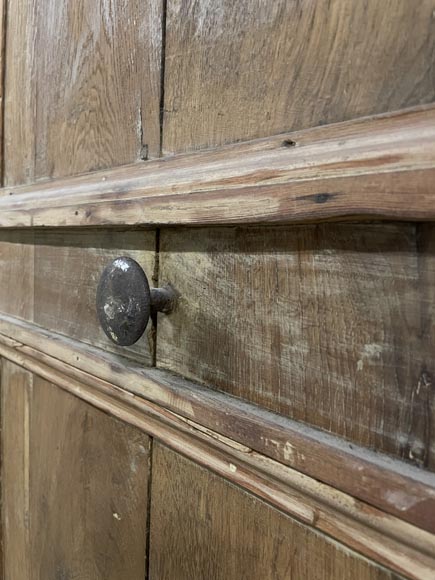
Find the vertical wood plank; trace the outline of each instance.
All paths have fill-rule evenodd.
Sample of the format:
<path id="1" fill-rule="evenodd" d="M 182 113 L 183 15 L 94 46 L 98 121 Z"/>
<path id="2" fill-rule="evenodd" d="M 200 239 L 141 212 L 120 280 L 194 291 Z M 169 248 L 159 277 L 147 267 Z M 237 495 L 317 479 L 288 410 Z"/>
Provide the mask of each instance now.
<path id="1" fill-rule="evenodd" d="M 1 459 L 2 469 L 2 516 L 4 559 L 3 567 L 5 580 L 19 579 L 24 580 L 33 580 L 30 553 L 30 518 L 29 503 L 30 499 L 29 444 L 29 427 L 30 403 L 32 388 L 32 375 L 23 369 L 4 359 L 1 362 L 1 387 L 2 455 Z"/>
<path id="2" fill-rule="evenodd" d="M 307 527 L 296 522 L 217 476 L 159 444 L 153 443 L 153 490 L 151 513 L 150 561 L 150 577 L 162 580 L 188 580 L 200 578 L 218 580 L 325 580 L 352 578 L 356 580 L 392 580 L 399 577 L 371 563 Z"/>
<path id="3" fill-rule="evenodd" d="M 34 300 L 34 245 L 34 232 L 9 231 L 3 230 L 0 234 L 0 268 L 2 275 L 0 286 L 0 311 L 28 320 L 33 322 Z"/>
<path id="4" fill-rule="evenodd" d="M 25 1 L 19 0 L 15 2 L 8 1 L 7 10 L 7 30 L 5 51 L 6 57 L 4 83 L 4 157 L 3 161 L 4 173 L 3 177 L 5 186 L 31 182 L 36 178 L 35 169 L 36 125 L 35 114 L 36 103 L 33 83 L 35 60 L 37 53 L 35 39 L 36 30 L 33 25 L 37 1 L 33 0 Z"/>
<path id="5" fill-rule="evenodd" d="M 121 0 L 96 2 L 81 0 L 74 3 L 55 0 L 39 2 L 18 1 L 12 3 L 8 18 L 8 39 L 7 44 L 8 64 L 6 78 L 6 150 L 5 163 L 7 183 L 31 181 L 36 178 L 62 176 L 139 161 L 148 155 L 158 157 L 160 136 L 159 119 L 161 40 L 161 1 L 146 2 Z"/>
<path id="6" fill-rule="evenodd" d="M 35 376 L 30 422 L 31 494 L 30 502 L 32 533 L 32 563 L 36 579 L 59 578 L 92 578 L 104 580 L 143 580 L 145 576 L 145 544 L 147 521 L 148 466 L 149 440 L 145 434 L 97 410 Z"/>
<path id="7" fill-rule="evenodd" d="M 149 438 L 139 430 L 118 421 L 69 394 L 7 361 L 2 361 L 2 401 L 3 445 L 2 450 L 4 523 L 5 533 L 5 579 L 44 580 L 48 578 L 91 578 L 100 580 L 144 580 L 145 572 L 149 460 Z"/>
<path id="8" fill-rule="evenodd" d="M 169 0 L 167 15 L 163 149 L 165 153 L 179 152 L 275 134 L 407 107 L 435 100 L 434 68 L 435 62 L 435 0 L 393 0 L 354 2 L 346 0 L 313 1 L 309 0 L 268 2 L 261 0 L 238 2 L 231 0 Z"/>

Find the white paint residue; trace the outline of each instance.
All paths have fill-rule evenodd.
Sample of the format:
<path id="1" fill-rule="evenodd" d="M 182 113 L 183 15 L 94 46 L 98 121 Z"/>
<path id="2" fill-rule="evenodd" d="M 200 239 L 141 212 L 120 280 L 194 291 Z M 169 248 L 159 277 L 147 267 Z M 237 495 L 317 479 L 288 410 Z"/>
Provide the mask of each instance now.
<path id="1" fill-rule="evenodd" d="M 125 261 L 121 259 L 117 259 L 114 263 L 115 267 L 117 267 L 121 269 L 122 271 L 126 272 L 129 268 L 129 264 L 125 262 Z"/>
<path id="2" fill-rule="evenodd" d="M 235 473 L 237 471 L 237 467 L 234 464 L 230 463 L 229 466 L 229 470 L 233 473 Z"/>
<path id="3" fill-rule="evenodd" d="M 115 315 L 115 308 L 113 303 L 106 303 L 104 306 L 104 312 L 109 320 L 110 320 L 114 319 Z"/>
<path id="4" fill-rule="evenodd" d="M 109 328 L 108 330 L 109 330 L 110 335 L 114 341 L 115 342 L 117 343 L 118 342 L 118 338 L 114 332 Z"/>
<path id="5" fill-rule="evenodd" d="M 117 521 L 121 521 L 122 518 L 121 517 L 118 513 L 114 512 L 113 514 L 113 518 L 117 520 Z"/>
<path id="6" fill-rule="evenodd" d="M 389 492 L 387 495 L 387 500 L 391 503 L 398 509 L 401 511 L 406 511 L 410 508 L 417 504 L 420 500 L 408 494 L 408 493 L 398 490 L 393 492 Z"/>
<path id="7" fill-rule="evenodd" d="M 375 360 L 379 360 L 382 353 L 384 349 L 383 345 L 381 345 L 374 343 L 371 343 L 364 345 L 362 353 L 360 354 L 360 358 L 357 362 L 357 370 L 358 372 L 363 370 L 365 361 L 374 362 Z"/>
<path id="8" fill-rule="evenodd" d="M 292 461 L 294 457 L 294 447 L 287 441 L 283 448 L 283 452 L 284 458 L 286 461 Z"/>

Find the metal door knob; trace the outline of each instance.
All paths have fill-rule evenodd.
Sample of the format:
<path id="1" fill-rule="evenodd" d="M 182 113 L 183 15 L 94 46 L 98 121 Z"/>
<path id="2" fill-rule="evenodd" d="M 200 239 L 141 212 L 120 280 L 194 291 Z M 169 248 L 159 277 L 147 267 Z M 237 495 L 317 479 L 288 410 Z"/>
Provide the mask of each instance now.
<path id="1" fill-rule="evenodd" d="M 173 308 L 177 297 L 176 292 L 169 286 L 161 288 L 150 288 L 147 277 L 140 265 L 131 258 L 123 256 L 117 258 L 104 269 L 99 282 L 96 295 L 96 302 L 97 314 L 102 328 L 106 335 L 117 345 L 128 346 L 138 341 L 145 331 L 152 311 L 160 311 L 168 314 Z"/>

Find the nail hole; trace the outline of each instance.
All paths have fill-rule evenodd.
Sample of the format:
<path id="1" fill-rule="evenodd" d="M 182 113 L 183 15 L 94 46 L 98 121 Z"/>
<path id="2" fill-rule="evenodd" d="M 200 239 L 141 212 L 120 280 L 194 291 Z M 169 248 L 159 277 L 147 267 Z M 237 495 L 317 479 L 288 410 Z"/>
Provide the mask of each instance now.
<path id="1" fill-rule="evenodd" d="M 282 146 L 287 147 L 294 147 L 298 144 L 296 142 L 290 139 L 289 139 L 282 141 Z"/>
<path id="2" fill-rule="evenodd" d="M 146 144 L 142 146 L 140 152 L 140 159 L 144 161 L 148 160 L 148 145 Z"/>
<path id="3" fill-rule="evenodd" d="M 78 216 L 78 211 L 75 211 L 75 215 Z"/>

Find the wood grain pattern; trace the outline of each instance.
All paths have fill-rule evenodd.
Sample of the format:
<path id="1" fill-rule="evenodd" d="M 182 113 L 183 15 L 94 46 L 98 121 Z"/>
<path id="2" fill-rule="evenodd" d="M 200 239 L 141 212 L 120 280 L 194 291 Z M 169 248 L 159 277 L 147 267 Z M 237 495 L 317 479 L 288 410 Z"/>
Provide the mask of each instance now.
<path id="1" fill-rule="evenodd" d="M 122 398 L 119 390 L 100 382 L 97 388 L 98 393 L 84 385 L 35 361 L 29 366 L 29 357 L 18 352 L 15 348 L 1 347 L 1 353 L 22 364 L 68 391 L 130 424 L 142 429 L 168 444 L 172 448 L 250 491 L 300 520 L 322 531 L 375 560 L 388 566 L 412 579 L 431 578 L 435 569 L 434 550 L 434 536 L 389 516 L 332 489 L 265 458 L 224 438 L 220 438 L 178 420 L 175 415 L 163 413 L 154 406 L 132 399 L 126 392 Z M 116 393 L 116 402 L 111 398 Z"/>
<path id="2" fill-rule="evenodd" d="M 35 69 L 35 59 L 37 54 L 35 40 L 35 30 L 32 25 L 37 4 L 37 0 L 7 2 L 7 33 L 5 41 L 5 51 L 7 58 L 4 79 L 4 98 L 3 155 L 2 164 L 4 172 L 3 183 L 9 185 L 27 183 L 36 180 L 35 163 L 36 134 L 35 130 L 35 110 L 36 102 L 32 85 L 32 73 Z"/>
<path id="3" fill-rule="evenodd" d="M 1 415 L 2 427 L 1 456 L 2 529 L 3 551 L 3 568 L 4 580 L 14 579 L 31 580 L 30 530 L 29 479 L 29 428 L 30 402 L 33 386 L 33 378 L 32 374 L 20 367 L 2 358 L 1 365 Z"/>
<path id="4" fill-rule="evenodd" d="M 6 535 L 6 578 L 32 579 L 87 577 L 104 580 L 128 578 L 143 580 L 145 573 L 145 543 L 149 440 L 144 434 L 128 425 L 123 424 L 37 377 L 33 377 L 31 390 L 19 380 L 25 371 L 6 362 L 11 370 L 2 382 L 3 421 L 5 433 L 3 458 Z"/>
<path id="5" fill-rule="evenodd" d="M 145 155 L 158 156 L 160 135 L 159 116 L 161 44 L 161 1 L 146 2 L 121 0 L 96 2 L 81 0 L 73 3 L 45 0 L 41 2 L 13 2 L 8 15 L 7 56 L 9 65 L 6 72 L 5 167 L 6 183 L 17 183 L 43 177 L 61 176 L 138 161 Z"/>
<path id="6" fill-rule="evenodd" d="M 431 106 L 373 118 L 369 118 L 222 148 L 217 150 L 154 161 L 76 177 L 39 183 L 21 187 L 8 187 L 0 198 L 0 227 L 31 227 L 98 226 L 150 224 L 191 224 L 284 223 L 336 219 L 401 219 L 424 220 L 435 219 L 433 183 L 435 174 L 435 107 Z"/>
<path id="7" fill-rule="evenodd" d="M 434 550 L 434 536 L 396 519 L 351 498 L 283 466 L 251 452 L 230 441 L 213 437 L 211 433 L 195 429 L 193 425 L 179 424 L 178 418 L 170 413 L 165 416 L 154 406 L 140 404 L 138 399 L 135 404 L 130 396 L 120 397 L 119 390 L 100 382 L 97 393 L 78 382 L 50 369 L 43 364 L 34 362 L 33 366 L 36 373 L 48 379 L 68 391 L 130 424 L 142 429 L 168 444 L 172 448 L 248 490 L 301 521 L 322 531 L 373 559 L 414 580 L 431 578 L 435 569 Z M 27 365 L 28 357 L 18 354 L 16 350 L 11 359 Z M 9 357 L 11 349 L 3 347 L 0 353 Z M 116 402 L 112 400 L 111 390 L 117 392 Z"/>
<path id="8" fill-rule="evenodd" d="M 157 364 L 300 421 L 311 424 L 365 446 L 394 455 L 431 470 L 435 470 L 435 451 L 432 428 L 435 418 L 433 343 L 429 330 L 433 325 L 434 303 L 431 290 L 435 267 L 434 254 L 430 246 L 417 248 L 417 226 L 402 224 L 304 226 L 295 228 L 162 230 L 160 241 L 160 282 L 172 284 L 181 294 L 177 310 L 169 317 L 160 317 L 158 331 Z M 435 239 L 432 228 L 428 238 Z"/>
<path id="9" fill-rule="evenodd" d="M 157 369 L 143 370 L 107 353 L 9 317 L 0 316 L 0 354 L 96 406 L 146 431 L 184 454 L 189 452 L 193 458 L 241 485 L 248 485 L 241 471 L 230 470 L 229 464 L 240 462 L 244 466 L 254 467 L 254 473 L 260 471 L 289 483 L 287 466 L 291 467 L 296 479 L 292 476 L 290 485 L 309 494 L 309 506 L 320 496 L 319 480 L 333 487 L 332 494 L 326 493 L 327 503 L 333 507 L 335 521 L 337 510 L 342 511 L 347 504 L 339 490 L 365 503 L 351 499 L 349 505 L 353 526 L 378 510 L 367 510 L 368 504 L 381 509 L 382 516 L 370 521 L 369 526 L 381 528 L 384 539 L 380 544 L 385 547 L 385 536 L 393 536 L 397 539 L 410 538 L 416 543 L 418 533 L 398 532 L 396 524 L 391 528 L 387 514 L 392 514 L 425 530 L 435 533 L 435 475 L 347 443 L 337 438 L 235 398 L 206 388 Z M 275 505 L 286 495 L 266 493 L 266 498 Z M 283 501 L 278 506 L 294 514 L 295 503 Z M 224 449 L 223 459 L 217 461 L 215 452 L 209 450 L 217 445 Z M 346 528 L 334 526 L 335 533 L 349 541 Z M 308 492 L 306 485 L 300 481 L 309 481 L 299 471 L 310 476 L 315 488 Z M 207 444 L 199 451 L 191 436 Z M 264 487 L 257 487 L 257 493 L 264 498 Z M 369 533 L 369 545 L 373 546 L 373 536 Z M 393 548 L 394 561 L 398 551 Z"/>
<path id="10" fill-rule="evenodd" d="M 155 329 L 151 321 L 143 337 L 133 346 L 126 348 L 120 348 L 107 338 L 100 326 L 96 312 L 96 290 L 104 267 L 117 257 L 127 255 L 133 258 L 141 265 L 152 284 L 155 265 L 155 233 L 150 231 L 137 231 L 119 232 L 87 230 L 74 232 L 63 230 L 62 233 L 48 232 L 35 232 L 35 312 L 34 321 L 44 327 L 91 344 L 150 365 L 153 359 Z"/>
<path id="11" fill-rule="evenodd" d="M 0 311 L 29 320 L 33 320 L 34 306 L 34 294 L 33 290 L 34 274 L 34 235 L 32 231 L 27 232 L 7 231 L 1 230 L 0 235 L 0 269 L 2 273 L 2 281 L 0 285 Z"/>
<path id="12" fill-rule="evenodd" d="M 83 577 L 120 580 L 126 578 L 143 580 L 145 573 L 148 463 L 149 441 L 145 435 L 133 428 L 111 418 L 38 378 L 34 383 L 34 394 L 32 402 L 30 454 L 32 466 L 30 509 L 32 516 L 32 554 L 37 578 L 70 577 Z"/>
<path id="13" fill-rule="evenodd" d="M 266 2 L 259 0 L 236 2 L 229 0 L 169 0 L 167 12 L 163 146 L 164 153 L 180 152 L 330 123 L 435 101 L 434 69 L 435 35 L 434 0 L 421 0 L 417 3 L 406 0 L 368 0 L 354 4 L 344 0 L 317 2 L 311 0 Z"/>
<path id="14" fill-rule="evenodd" d="M 395 574 L 374 566 L 326 538 L 299 524 L 244 492 L 161 445 L 155 444 L 153 456 L 153 475 L 156 492 L 152 497 L 151 513 L 150 568 L 151 576 L 162 580 L 202 578 L 212 578 L 216 580 L 277 580 L 304 579 L 329 580 L 333 578 L 354 578 L 359 580 L 399 578 Z"/>

